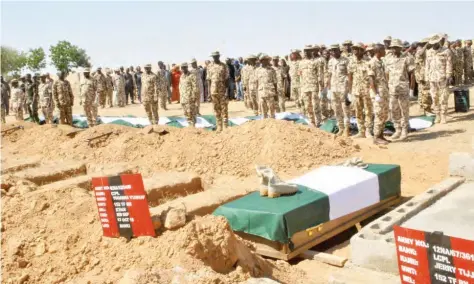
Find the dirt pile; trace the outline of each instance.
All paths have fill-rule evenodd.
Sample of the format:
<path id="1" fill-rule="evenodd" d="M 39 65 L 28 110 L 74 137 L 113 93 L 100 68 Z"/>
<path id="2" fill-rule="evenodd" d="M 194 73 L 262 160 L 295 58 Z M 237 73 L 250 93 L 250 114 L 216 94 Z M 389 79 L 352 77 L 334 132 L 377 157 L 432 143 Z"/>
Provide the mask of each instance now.
<path id="1" fill-rule="evenodd" d="M 7 147 L 25 154 L 41 153 L 47 159 L 57 159 L 88 160 L 97 163 L 126 162 L 139 164 L 143 175 L 159 170 L 194 171 L 201 175 L 209 175 L 220 174 L 242 176 L 254 175 L 254 164 L 262 164 L 270 166 L 279 173 L 285 173 L 289 175 L 299 174 L 322 164 L 329 164 L 352 155 L 357 149 L 349 139 L 338 137 L 320 130 L 286 121 L 272 120 L 251 121 L 241 126 L 229 128 L 221 133 L 217 133 L 199 129 L 179 129 L 171 127 L 160 127 L 149 135 L 138 129 L 115 125 L 103 125 L 82 131 L 73 137 L 65 136 L 72 129 L 66 126 L 55 128 L 48 126 L 33 127 L 25 130 L 15 141 L 5 140 Z M 170 133 L 163 135 L 157 133 L 161 129 L 165 129 Z M 96 138 L 89 142 L 90 138 Z"/>
<path id="2" fill-rule="evenodd" d="M 184 283 L 224 283 L 244 281 L 252 276 L 266 276 L 285 282 L 296 283 L 304 277 L 303 273 L 281 263 L 264 260 L 256 255 L 232 233 L 224 219 L 212 216 L 204 217 L 193 221 L 181 229 L 174 231 L 167 231 L 162 235 L 155 238 L 147 237 L 135 238 L 128 242 L 122 238 L 118 239 L 102 237 L 102 231 L 94 199 L 91 193 L 79 188 L 35 194 L 27 193 L 22 195 L 6 196 L 2 197 L 2 268 L 4 283 L 117 283 L 128 270 L 143 270 L 150 279 L 163 279 L 150 283 L 170 283 L 169 277 L 196 277 Z"/>

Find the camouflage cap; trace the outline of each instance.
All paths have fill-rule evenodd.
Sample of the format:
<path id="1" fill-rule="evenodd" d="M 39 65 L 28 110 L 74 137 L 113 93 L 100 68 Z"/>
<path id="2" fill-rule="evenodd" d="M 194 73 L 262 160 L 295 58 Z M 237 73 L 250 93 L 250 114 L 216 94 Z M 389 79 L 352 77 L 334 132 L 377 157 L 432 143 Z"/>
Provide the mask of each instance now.
<path id="1" fill-rule="evenodd" d="M 83 73 L 90 73 L 90 68 L 84 68 L 83 71 Z"/>
<path id="2" fill-rule="evenodd" d="M 12 85 L 14 83 L 18 83 L 18 80 L 16 79 L 12 79 L 11 81 Z"/>
<path id="3" fill-rule="evenodd" d="M 190 62 L 191 63 L 197 63 L 196 59 L 194 58 L 192 58 Z"/>
<path id="4" fill-rule="evenodd" d="M 332 44 L 331 46 L 330 44 L 330 49 L 340 49 L 339 44 Z"/>
<path id="5" fill-rule="evenodd" d="M 272 56 L 272 60 L 279 60 L 280 57 L 277 55 L 276 56 Z"/>
<path id="6" fill-rule="evenodd" d="M 261 60 L 267 59 L 271 59 L 271 57 L 266 54 L 261 54 L 259 58 Z"/>
<path id="7" fill-rule="evenodd" d="M 318 44 L 314 44 L 316 45 L 313 45 L 313 49 L 320 49 L 321 48 Z"/>
<path id="8" fill-rule="evenodd" d="M 366 51 L 374 50 L 375 46 L 375 44 L 373 43 L 369 43 L 368 45 L 367 43 Z"/>
<path id="9" fill-rule="evenodd" d="M 423 38 L 420 42 L 421 43 L 428 43 L 430 39 L 428 36 L 427 38 Z"/>
<path id="10" fill-rule="evenodd" d="M 390 47 L 398 47 L 403 48 L 403 45 L 400 39 L 393 39 L 391 42 Z"/>
<path id="11" fill-rule="evenodd" d="M 384 40 L 385 41 L 391 41 L 392 39 L 392 37 L 391 36 L 387 36 Z"/>
<path id="12" fill-rule="evenodd" d="M 114 71 L 116 72 L 120 72 L 121 71 L 119 67 L 117 68 L 115 68 Z"/>
<path id="13" fill-rule="evenodd" d="M 37 73 L 34 73 L 33 77 L 40 77 L 40 73 L 36 72 Z"/>
<path id="14" fill-rule="evenodd" d="M 442 39 L 442 37 L 438 35 L 433 36 L 428 43 L 433 45 L 440 42 Z"/>
<path id="15" fill-rule="evenodd" d="M 313 48 L 313 46 L 311 45 L 305 45 L 303 49 L 304 50 L 312 50 Z"/>
<path id="16" fill-rule="evenodd" d="M 326 47 L 323 43 L 320 47 L 322 49 L 326 49 Z"/>
<path id="17" fill-rule="evenodd" d="M 364 49 L 364 45 L 361 43 L 354 43 L 356 44 L 352 45 L 352 48 L 357 48 Z"/>
<path id="18" fill-rule="evenodd" d="M 211 53 L 211 57 L 214 56 L 220 56 L 220 55 L 219 51 L 215 51 Z"/>
<path id="19" fill-rule="evenodd" d="M 248 55 L 246 59 L 257 59 L 257 57 L 255 55 L 251 54 L 249 55 Z"/>
<path id="20" fill-rule="evenodd" d="M 183 64 L 182 62 L 180 66 L 183 67 L 188 67 L 188 64 L 185 62 L 183 62 Z"/>
<path id="21" fill-rule="evenodd" d="M 293 49 L 292 48 L 291 53 L 299 53 L 302 51 L 298 49 Z"/>
<path id="22" fill-rule="evenodd" d="M 151 64 L 147 64 L 143 67 L 146 68 L 152 68 L 152 65 Z"/>
<path id="23" fill-rule="evenodd" d="M 343 45 L 352 45 L 352 41 L 351 40 L 347 40 L 343 42 Z"/>
<path id="24" fill-rule="evenodd" d="M 473 42 L 469 39 L 468 39 L 463 42 L 467 43 L 471 43 Z"/>

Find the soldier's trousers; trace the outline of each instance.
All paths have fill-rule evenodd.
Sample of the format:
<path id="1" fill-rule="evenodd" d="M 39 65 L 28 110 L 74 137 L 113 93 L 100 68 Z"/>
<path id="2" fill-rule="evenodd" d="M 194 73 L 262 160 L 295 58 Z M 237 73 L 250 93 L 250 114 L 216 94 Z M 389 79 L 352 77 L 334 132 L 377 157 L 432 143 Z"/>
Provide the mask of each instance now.
<path id="1" fill-rule="evenodd" d="M 60 123 L 63 124 L 73 125 L 72 116 L 72 106 L 65 106 L 59 108 L 60 114 Z"/>
<path id="2" fill-rule="evenodd" d="M 228 102 L 226 96 L 226 92 L 224 91 L 225 92 L 211 94 L 213 107 L 215 113 L 217 126 L 217 130 L 222 130 L 223 127 L 227 127 L 228 125 Z"/>
<path id="3" fill-rule="evenodd" d="M 15 117 L 17 121 L 23 121 L 24 119 L 24 107 L 20 105 L 21 106 L 14 106 L 15 113 Z"/>
<path id="4" fill-rule="evenodd" d="M 192 101 L 187 102 L 189 103 L 181 103 L 183 110 L 185 118 L 186 116 L 187 121 L 190 126 L 195 127 L 196 121 L 196 102 Z"/>
<path id="5" fill-rule="evenodd" d="M 119 107 L 124 107 L 125 105 L 125 92 L 118 92 L 117 95 L 117 103 Z"/>
<path id="6" fill-rule="evenodd" d="M 391 118 L 393 123 L 396 130 L 404 130 L 402 129 L 408 130 L 409 112 L 409 96 L 407 91 L 402 93 L 391 93 L 390 96 L 389 106 L 391 111 Z"/>
<path id="7" fill-rule="evenodd" d="M 383 133 L 385 126 L 386 121 L 388 120 L 389 110 L 389 101 L 388 92 L 384 90 L 379 90 L 379 94 L 381 98 L 382 99 L 378 102 L 374 100 L 373 104 L 374 106 L 374 137 L 380 137 Z"/>
<path id="8" fill-rule="evenodd" d="M 430 86 L 426 83 L 424 83 L 418 82 L 418 91 L 419 89 L 418 101 L 420 108 L 427 112 L 431 112 L 432 100 L 430 93 Z"/>
<path id="9" fill-rule="evenodd" d="M 448 105 L 448 93 L 447 80 L 444 80 L 440 82 L 430 82 L 430 91 L 433 103 L 432 107 L 433 111 L 436 115 L 445 114 L 447 113 Z"/>
<path id="10" fill-rule="evenodd" d="M 125 88 L 125 100 L 126 104 L 129 104 L 129 97 L 132 103 L 133 101 L 134 103 L 134 94 L 135 96 L 134 89 L 132 88 Z"/>
<path id="11" fill-rule="evenodd" d="M 157 125 L 159 121 L 158 106 L 158 101 L 143 101 L 143 105 L 147 114 L 149 120 L 152 125 Z"/>
<path id="12" fill-rule="evenodd" d="M 259 115 L 259 105 L 257 97 L 257 91 L 251 90 L 248 94 L 249 97 L 248 97 L 250 108 L 254 111 L 254 115 Z"/>
<path id="13" fill-rule="evenodd" d="M 322 93 L 322 97 L 320 100 L 320 104 L 322 119 L 324 120 L 329 118 L 330 117 L 330 113 L 329 102 L 327 95 L 327 91 L 323 91 Z"/>
<path id="14" fill-rule="evenodd" d="M 250 97 L 249 92 L 249 88 L 248 84 L 243 83 L 243 96 L 244 104 L 247 109 L 252 109 L 249 97 Z"/>
<path id="15" fill-rule="evenodd" d="M 292 86 L 291 89 L 291 99 L 295 101 L 296 107 L 300 109 L 298 110 L 302 113 L 303 113 L 303 109 L 302 109 L 300 101 L 300 89 L 301 88 Z"/>
<path id="16" fill-rule="evenodd" d="M 96 117 L 94 117 L 94 107 L 91 102 L 87 102 L 83 104 L 84 111 L 87 118 L 88 126 L 91 127 L 95 126 L 96 121 Z"/>
<path id="17" fill-rule="evenodd" d="M 374 124 L 373 111 L 373 103 L 368 93 L 366 94 L 353 95 L 353 100 L 355 109 L 355 113 L 358 127 L 360 132 L 364 134 L 366 130 L 371 130 Z"/>
<path id="18" fill-rule="evenodd" d="M 350 107 L 346 105 L 345 100 L 345 94 L 340 92 L 334 92 L 332 93 L 331 104 L 332 108 L 334 111 L 337 122 L 337 125 L 339 129 L 344 129 L 341 127 L 349 127 Z"/>
<path id="19" fill-rule="evenodd" d="M 259 98 L 259 102 L 261 105 L 262 112 L 263 116 L 264 119 L 269 117 L 268 113 L 270 112 L 270 118 L 275 118 L 275 101 L 273 96 L 269 96 L 267 97 L 261 97 Z"/>
<path id="20" fill-rule="evenodd" d="M 321 123 L 322 119 L 321 108 L 319 95 L 319 91 L 313 91 L 315 92 L 311 92 L 312 104 L 312 109 L 308 109 L 307 112 L 313 112 L 314 114 L 315 120 L 315 124 L 318 125 Z"/>
<path id="21" fill-rule="evenodd" d="M 2 106 L 1 109 L 1 121 L 2 123 L 6 123 L 6 110 L 7 108 Z"/>
<path id="22" fill-rule="evenodd" d="M 106 96 L 106 101 L 107 105 L 111 108 L 113 107 L 113 90 L 109 90 L 111 91 L 107 91 Z"/>
<path id="23" fill-rule="evenodd" d="M 285 101 L 285 97 L 284 90 L 282 87 L 282 89 L 278 91 L 278 95 L 276 103 L 276 108 L 277 112 L 285 112 L 286 110 Z"/>
<path id="24" fill-rule="evenodd" d="M 108 94 L 108 91 L 103 91 L 98 93 L 99 99 L 99 103 L 102 108 L 105 108 L 107 98 Z"/>
<path id="25" fill-rule="evenodd" d="M 472 83 L 473 79 L 473 67 L 472 63 L 469 63 L 464 65 L 464 84 L 468 84 Z"/>
<path id="26" fill-rule="evenodd" d="M 50 124 L 54 123 L 53 122 L 53 108 L 48 106 L 42 106 L 41 109 L 43 115 L 45 119 L 45 123 Z"/>
<path id="27" fill-rule="evenodd" d="M 463 83 L 463 74 L 464 70 L 462 66 L 455 66 L 454 71 L 453 69 L 454 85 L 457 86 L 462 85 Z"/>
<path id="28" fill-rule="evenodd" d="M 315 116 L 313 109 L 312 100 L 312 92 L 306 92 L 300 94 L 300 100 L 302 104 L 304 107 L 304 113 L 307 113 L 309 117 L 310 123 L 312 125 L 316 125 Z"/>
<path id="29" fill-rule="evenodd" d="M 161 109 L 165 110 L 166 108 L 167 97 L 167 93 L 163 92 L 160 92 L 158 96 L 159 104 L 161 108 Z"/>

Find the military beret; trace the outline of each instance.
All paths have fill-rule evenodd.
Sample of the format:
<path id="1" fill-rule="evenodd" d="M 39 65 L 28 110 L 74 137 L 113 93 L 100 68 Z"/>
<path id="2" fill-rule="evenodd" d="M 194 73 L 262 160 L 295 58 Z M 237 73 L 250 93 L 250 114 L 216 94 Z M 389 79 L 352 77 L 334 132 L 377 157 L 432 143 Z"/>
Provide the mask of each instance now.
<path id="1" fill-rule="evenodd" d="M 183 62 L 183 64 L 182 62 L 180 66 L 183 67 L 188 67 L 188 64 L 185 62 Z"/>
<path id="2" fill-rule="evenodd" d="M 330 49 L 340 49 L 339 45 L 337 44 L 332 44 L 331 46 L 330 44 Z"/>
<path id="3" fill-rule="evenodd" d="M 403 48 L 403 45 L 400 39 L 393 39 L 391 42 L 390 47 L 398 47 Z"/>
<path id="4" fill-rule="evenodd" d="M 352 41 L 351 40 L 348 40 L 344 41 L 343 45 L 352 45 Z"/>
<path id="5" fill-rule="evenodd" d="M 311 45 L 305 45 L 303 49 L 304 50 L 312 50 L 313 48 L 313 46 Z"/>
<path id="6" fill-rule="evenodd" d="M 220 56 L 220 55 L 219 51 L 215 51 L 211 53 L 211 56 Z"/>
<path id="7" fill-rule="evenodd" d="M 404 48 L 406 48 L 410 47 L 410 43 L 408 41 L 404 41 L 403 44 Z"/>
<path id="8" fill-rule="evenodd" d="M 151 64 L 147 64 L 143 67 L 146 68 L 152 68 Z"/>
<path id="9" fill-rule="evenodd" d="M 387 36 L 384 40 L 385 41 L 391 41 L 392 39 L 392 37 L 391 36 Z"/>
<path id="10" fill-rule="evenodd" d="M 90 73 L 90 68 L 84 68 L 83 71 L 83 73 Z"/>
<path id="11" fill-rule="evenodd" d="M 197 63 L 196 59 L 194 58 L 192 59 L 191 59 L 190 63 Z"/>
<path id="12" fill-rule="evenodd" d="M 433 45 L 441 41 L 442 37 L 438 36 L 440 35 L 436 35 L 434 36 L 430 39 L 429 44 L 432 44 Z"/>

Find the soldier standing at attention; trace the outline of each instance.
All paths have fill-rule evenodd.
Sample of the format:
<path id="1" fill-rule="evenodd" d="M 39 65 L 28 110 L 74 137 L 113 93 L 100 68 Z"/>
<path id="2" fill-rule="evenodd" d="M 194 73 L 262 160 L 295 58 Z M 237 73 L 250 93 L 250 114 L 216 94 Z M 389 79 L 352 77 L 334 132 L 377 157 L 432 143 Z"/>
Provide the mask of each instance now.
<path id="1" fill-rule="evenodd" d="M 157 125 L 159 122 L 158 107 L 159 85 L 157 75 L 151 72 L 151 64 L 147 64 L 144 68 L 146 72 L 142 74 L 142 92 L 143 96 L 142 98 L 144 107 L 147 114 L 149 120 L 152 125 Z"/>
<path id="2" fill-rule="evenodd" d="M 367 61 L 363 59 L 364 50 L 362 45 L 358 44 L 353 45 L 352 50 L 354 57 L 349 64 L 348 78 L 349 80 L 349 96 L 351 97 L 351 101 L 355 104 L 355 111 L 357 123 L 359 129 L 358 134 L 353 138 L 364 138 L 366 137 L 373 138 L 370 132 L 373 126 L 373 105 L 372 100 L 369 94 L 369 82 Z"/>
<path id="3" fill-rule="evenodd" d="M 90 68 L 85 68 L 83 72 L 84 78 L 81 84 L 80 89 L 80 105 L 82 105 L 84 109 L 85 114 L 87 118 L 89 128 L 90 127 L 95 127 L 97 120 L 97 113 L 93 110 L 97 94 L 98 96 L 97 80 L 90 77 Z"/>
<path id="4" fill-rule="evenodd" d="M 196 99 L 197 101 L 200 95 L 200 91 L 197 85 L 196 73 L 189 72 L 187 63 L 181 63 L 181 70 L 183 74 L 181 75 L 179 84 L 180 98 L 180 102 L 182 106 L 184 113 L 188 123 L 191 127 L 195 127 L 196 121 L 197 104 Z"/>
<path id="5" fill-rule="evenodd" d="M 342 51 L 341 55 L 349 59 L 352 55 L 352 51 L 351 49 L 352 45 L 352 41 L 350 40 L 346 40 L 342 45 Z"/>
<path id="6" fill-rule="evenodd" d="M 277 84 L 277 93 L 274 99 L 275 106 L 275 110 L 277 113 L 286 111 L 285 105 L 284 90 L 284 83 L 283 70 L 281 66 L 279 64 L 279 60 L 280 60 L 278 56 L 274 56 L 273 58 L 272 56 L 272 67 L 275 71 L 276 72 Z"/>
<path id="7" fill-rule="evenodd" d="M 35 73 L 33 77 L 33 84 L 32 88 L 33 94 L 31 106 L 33 118 L 33 121 L 39 124 L 40 122 L 38 113 L 39 99 L 39 87 L 40 81 L 39 83 L 40 78 L 40 74 L 39 73 Z"/>
<path id="8" fill-rule="evenodd" d="M 304 113 L 304 110 L 300 102 L 300 86 L 299 69 L 299 65 L 301 58 L 300 53 L 301 51 L 297 49 L 293 50 L 291 50 L 290 59 L 291 60 L 289 65 L 290 67 L 289 73 L 291 81 L 291 99 L 295 101 L 296 107 L 299 109 L 300 113 Z"/>
<path id="9" fill-rule="evenodd" d="M 442 46 L 442 38 L 438 36 L 434 36 L 429 42 L 432 46 L 433 51 L 430 57 L 427 59 L 426 66 L 425 80 L 430 83 L 430 91 L 433 101 L 433 112 L 436 114 L 435 123 L 446 123 L 446 117 L 448 105 L 447 98 L 448 100 L 448 86 L 453 84 L 451 76 L 452 76 L 452 59 L 447 49 Z"/>
<path id="10" fill-rule="evenodd" d="M 422 39 L 418 45 L 415 55 L 415 78 L 418 84 L 419 95 L 418 96 L 418 101 L 420 109 L 424 112 L 431 112 L 431 108 L 432 102 L 431 97 L 429 93 L 429 85 L 425 80 L 425 69 L 427 53 L 427 47 L 428 47 L 427 43 L 430 39 L 426 38 Z"/>
<path id="11" fill-rule="evenodd" d="M 401 56 L 401 49 L 404 47 L 399 39 L 395 39 L 391 41 L 392 57 L 389 61 L 387 68 L 389 88 L 391 116 L 396 131 L 392 136 L 392 140 L 398 139 L 402 141 L 406 139 L 408 134 L 409 106 L 409 94 L 414 88 L 414 72 L 415 67 L 412 60 L 408 57 Z"/>
<path id="12" fill-rule="evenodd" d="M 118 106 L 121 107 L 125 107 L 125 81 L 124 76 L 119 72 L 121 72 L 120 68 L 115 70 L 115 74 L 113 77 L 114 88 L 115 94 L 115 100 Z"/>
<path id="13" fill-rule="evenodd" d="M 26 109 L 29 115 L 29 117 L 34 121 L 32 122 L 36 122 L 33 114 L 33 110 L 32 105 L 33 107 L 34 89 L 34 82 L 31 77 L 31 74 L 27 74 L 26 77 L 25 85 L 26 101 Z"/>
<path id="14" fill-rule="evenodd" d="M 257 57 L 253 55 L 249 55 L 248 60 L 247 58 L 249 67 L 246 72 L 246 77 L 248 77 L 248 89 L 247 93 L 250 106 L 250 108 L 254 110 L 254 115 L 259 115 L 259 108 L 258 95 L 257 82 L 256 69 L 257 71 L 256 62 Z"/>
<path id="15" fill-rule="evenodd" d="M 203 100 L 204 96 L 204 89 L 202 77 L 202 70 L 198 68 L 197 61 L 193 58 L 191 61 L 191 66 L 192 68 L 191 73 L 193 73 L 197 83 L 198 88 L 197 93 L 198 91 L 195 104 L 196 103 L 195 115 L 200 115 L 200 107 L 201 97 Z"/>
<path id="16" fill-rule="evenodd" d="M 319 93 L 320 85 L 322 89 L 322 74 L 319 73 L 320 68 L 318 62 L 312 59 L 313 49 L 312 45 L 308 45 L 303 48 L 305 58 L 299 62 L 300 78 L 300 93 L 301 103 L 304 109 L 304 115 L 308 116 L 310 121 L 310 125 L 319 127 L 321 120 L 321 114 L 319 98 Z"/>
<path id="17" fill-rule="evenodd" d="M 248 74 L 249 70 L 251 67 L 248 62 L 248 56 L 244 61 L 245 65 L 242 68 L 241 72 L 241 76 L 243 92 L 244 100 L 244 104 L 247 109 L 252 109 L 251 107 L 248 91 L 249 93 L 248 85 L 248 81 L 249 77 Z"/>
<path id="18" fill-rule="evenodd" d="M 453 43 L 453 47 L 452 51 L 454 56 L 453 57 L 453 62 L 454 68 L 453 67 L 454 80 L 454 84 L 455 86 L 459 86 L 463 84 L 464 83 L 463 79 L 463 75 L 466 76 L 464 73 L 464 65 L 465 61 L 464 54 L 464 49 L 462 48 L 462 44 L 461 40 L 457 40 L 457 41 Z"/>
<path id="19" fill-rule="evenodd" d="M 324 87 L 321 91 L 320 98 L 320 102 L 322 118 L 323 121 L 331 117 L 331 108 L 328 97 L 328 88 L 327 84 L 329 77 L 328 67 L 328 63 L 330 58 L 328 49 L 327 51 L 325 48 L 322 52 L 321 60 L 322 64 L 323 80 Z"/>
<path id="20" fill-rule="evenodd" d="M 212 103 L 213 105 L 217 123 L 217 130 L 218 132 L 222 131 L 223 127 L 228 128 L 228 101 L 226 96 L 227 84 L 229 77 L 229 72 L 226 64 L 220 61 L 220 54 L 217 50 L 211 54 L 213 61 L 209 64 L 208 69 L 207 78 L 210 89 L 210 94 L 212 98 Z"/>
<path id="21" fill-rule="evenodd" d="M 114 86 L 113 79 L 111 75 L 112 72 L 109 70 L 106 71 L 106 75 L 105 77 L 107 89 L 106 98 L 106 103 L 111 109 L 113 106 L 113 98 Z"/>
<path id="22" fill-rule="evenodd" d="M 131 66 L 129 68 L 131 76 L 132 76 L 133 88 L 134 88 L 133 91 L 132 97 L 135 98 L 137 98 L 137 93 L 138 95 L 137 89 L 137 85 L 135 73 L 134 68 L 135 67 Z"/>
<path id="23" fill-rule="evenodd" d="M 385 49 L 383 44 L 377 44 L 374 48 L 374 55 L 368 64 L 368 72 L 370 84 L 370 96 L 374 98 L 374 112 L 375 116 L 374 127 L 374 144 L 379 145 L 385 145 L 389 143 L 384 137 L 383 133 L 388 116 L 389 110 L 389 98 L 388 85 L 386 75 L 385 65 L 382 59 L 385 54 Z"/>
<path id="24" fill-rule="evenodd" d="M 472 46 L 472 41 L 470 40 L 466 40 L 465 43 L 465 47 L 463 48 L 464 54 L 464 77 L 465 79 L 463 83 L 468 84 L 472 83 L 474 74 L 473 65 L 473 59 L 474 49 L 472 49 L 471 44 Z"/>
<path id="25" fill-rule="evenodd" d="M 332 57 L 329 61 L 328 66 L 329 77 L 327 83 L 328 89 L 331 93 L 331 105 L 336 117 L 337 125 L 339 130 L 336 135 L 344 135 L 348 137 L 350 136 L 349 118 L 350 112 L 349 103 L 347 99 L 348 88 L 347 84 L 348 78 L 348 70 L 349 60 L 345 57 L 341 56 L 339 45 L 333 44 L 331 48 Z"/>
<path id="26" fill-rule="evenodd" d="M 26 99 L 25 92 L 20 88 L 17 80 L 12 80 L 12 91 L 11 95 L 12 101 L 12 108 L 15 113 L 15 116 L 17 121 L 23 121 L 24 119 L 23 114 L 24 106 Z"/>
<path id="27" fill-rule="evenodd" d="M 158 98 L 160 106 L 162 110 L 167 110 L 166 103 L 168 100 L 168 85 L 167 80 L 168 82 L 167 76 L 169 72 L 165 69 L 163 62 L 159 61 L 158 63 L 159 69 L 156 75 L 157 75 L 159 82 L 163 81 L 166 85 L 167 83 L 165 92 L 160 91 L 158 94 Z M 169 103 L 171 104 L 170 100 Z"/>
<path id="28" fill-rule="evenodd" d="M 44 117 L 45 117 L 45 121 L 48 125 L 53 123 L 53 113 L 54 107 L 52 95 L 52 88 L 51 84 L 47 81 L 47 76 L 48 75 L 44 74 L 41 77 L 41 82 L 39 86 L 39 107 L 40 107 Z"/>
<path id="29" fill-rule="evenodd" d="M 141 78 L 142 72 L 140 66 L 137 66 L 134 78 L 135 78 L 137 94 L 137 98 L 140 103 L 142 102 L 141 97 L 141 85 L 142 87 Z"/>
<path id="30" fill-rule="evenodd" d="M 102 71 L 101 67 L 98 67 L 96 72 L 93 77 L 93 78 L 96 82 L 98 97 L 99 103 L 101 107 L 101 108 L 105 108 L 106 103 L 107 91 L 108 91 L 107 86 L 106 78 L 102 72 Z"/>
<path id="31" fill-rule="evenodd" d="M 63 124 L 73 125 L 72 118 L 72 108 L 74 104 L 74 98 L 71 86 L 68 80 L 65 79 L 65 72 L 61 70 L 58 74 L 59 79 L 53 83 L 53 97 L 55 102 L 55 106 L 58 108 L 60 115 L 60 123 Z"/>
<path id="32" fill-rule="evenodd" d="M 274 97 L 278 92 L 277 79 L 277 75 L 275 70 L 271 66 L 269 62 L 271 58 L 267 54 L 262 54 L 260 58 L 261 66 L 256 70 L 257 84 L 259 103 L 261 107 L 264 119 L 269 117 L 268 112 L 270 112 L 270 118 L 275 118 L 275 112 Z"/>

